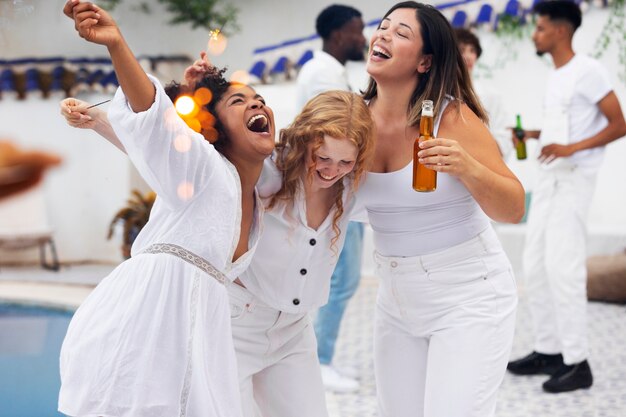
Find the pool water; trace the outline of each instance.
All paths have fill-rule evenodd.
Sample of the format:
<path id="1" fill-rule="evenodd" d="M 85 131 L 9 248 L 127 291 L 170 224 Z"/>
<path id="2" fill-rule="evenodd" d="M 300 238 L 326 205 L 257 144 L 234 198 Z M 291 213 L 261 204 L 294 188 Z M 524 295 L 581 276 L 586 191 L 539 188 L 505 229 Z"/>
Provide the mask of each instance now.
<path id="1" fill-rule="evenodd" d="M 0 417 L 58 417 L 64 415 L 57 411 L 58 392 L 60 387 L 59 366 L 59 354 L 61 345 L 73 313 L 56 309 L 0 303 Z"/>

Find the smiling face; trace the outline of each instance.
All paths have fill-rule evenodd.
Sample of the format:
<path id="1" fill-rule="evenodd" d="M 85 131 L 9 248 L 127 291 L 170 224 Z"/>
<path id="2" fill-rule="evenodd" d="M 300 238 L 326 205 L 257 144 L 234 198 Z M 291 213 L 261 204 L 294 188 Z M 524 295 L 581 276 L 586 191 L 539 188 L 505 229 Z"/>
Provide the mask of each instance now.
<path id="1" fill-rule="evenodd" d="M 216 105 L 215 110 L 224 130 L 228 136 L 229 140 L 225 152 L 232 156 L 236 154 L 242 156 L 259 156 L 264 158 L 270 154 L 274 148 L 275 129 L 274 124 L 274 116 L 271 108 L 267 107 L 264 100 L 255 90 L 248 86 L 240 84 L 232 84 Z"/>
<path id="2" fill-rule="evenodd" d="M 421 35 L 420 26 L 416 18 L 416 9 L 401 8 L 393 11 L 383 19 L 371 39 L 367 67 L 368 73 L 377 81 L 382 78 L 387 77 L 401 78 L 414 77 L 419 73 L 423 73 L 429 71 L 432 56 L 422 54 L 423 42 Z"/>
<path id="3" fill-rule="evenodd" d="M 354 169 L 358 153 L 358 148 L 351 140 L 344 138 L 334 138 L 328 135 L 325 135 L 320 146 L 314 151 L 314 144 L 308 145 L 307 160 L 313 161 L 314 165 L 313 169 L 310 173 L 311 184 L 314 188 L 321 189 L 326 189 L 331 187 Z"/>

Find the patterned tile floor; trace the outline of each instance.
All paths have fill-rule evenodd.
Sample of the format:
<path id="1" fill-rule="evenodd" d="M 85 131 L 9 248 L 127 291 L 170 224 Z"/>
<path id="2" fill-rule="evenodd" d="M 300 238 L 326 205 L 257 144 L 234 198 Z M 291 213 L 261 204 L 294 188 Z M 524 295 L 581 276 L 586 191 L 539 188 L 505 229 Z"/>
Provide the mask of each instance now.
<path id="1" fill-rule="evenodd" d="M 545 377 L 517 377 L 507 374 L 500 392 L 496 417 L 626 417 L 626 310 L 625 306 L 597 303 L 589 303 L 589 313 L 591 354 L 590 361 L 594 374 L 595 384 L 590 390 L 556 395 L 544 394 L 540 388 Z M 376 278 L 364 277 L 356 295 L 349 305 L 342 327 L 337 349 L 335 364 L 356 367 L 361 373 L 361 389 L 356 394 L 326 394 L 331 417 L 377 417 L 372 358 L 372 324 L 377 285 Z M 110 265 L 82 265 L 73 267 L 64 267 L 61 274 L 28 268 L 0 268 L 0 298 L 46 300 L 50 298 L 69 305 L 77 305 L 100 279 L 114 268 Z M 516 334 L 512 355 L 515 359 L 529 352 L 532 338 L 528 310 L 523 294 L 520 298 Z"/>
<path id="2" fill-rule="evenodd" d="M 542 376 L 534 377 L 515 377 L 507 373 L 499 394 L 496 417 L 626 417 L 626 307 L 595 302 L 589 304 L 589 312 L 591 356 L 589 360 L 594 374 L 595 384 L 591 389 L 555 395 L 542 393 L 541 384 L 546 378 Z M 338 365 L 353 366 L 361 372 L 361 390 L 355 394 L 326 394 L 331 417 L 377 417 L 372 358 L 372 326 L 377 284 L 375 278 L 363 278 L 360 288 L 348 308 L 342 327 L 335 360 Z M 522 294 L 520 299 L 512 358 L 522 357 L 532 348 L 532 338 L 528 307 Z"/>

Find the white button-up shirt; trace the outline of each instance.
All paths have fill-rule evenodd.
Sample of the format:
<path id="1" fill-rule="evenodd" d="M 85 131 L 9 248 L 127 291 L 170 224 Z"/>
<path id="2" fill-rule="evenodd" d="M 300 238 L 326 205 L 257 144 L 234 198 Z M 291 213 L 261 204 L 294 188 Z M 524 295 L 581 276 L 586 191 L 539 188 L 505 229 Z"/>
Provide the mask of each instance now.
<path id="1" fill-rule="evenodd" d="M 314 52 L 314 57 L 306 63 L 301 69 L 297 78 L 297 104 L 301 110 L 308 100 L 322 92 L 330 90 L 336 90 L 351 91 L 345 66 L 331 55 L 321 50 Z"/>
<path id="2" fill-rule="evenodd" d="M 301 313 L 308 312 L 327 303 L 330 286 L 330 280 L 345 240 L 347 225 L 352 215 L 365 210 L 358 203 L 347 180 L 343 198 L 344 212 L 338 223 L 341 233 L 335 244 L 331 247 L 331 242 L 335 235 L 332 225 L 334 209 L 316 230 L 307 225 L 305 196 L 302 182 L 292 205 L 280 203 L 265 212 L 264 229 L 254 257 L 247 270 L 239 276 L 245 287 L 262 301 L 273 308 L 290 313 Z M 269 195 L 280 187 L 281 179 L 272 159 L 268 157 L 258 186 L 261 195 Z"/>

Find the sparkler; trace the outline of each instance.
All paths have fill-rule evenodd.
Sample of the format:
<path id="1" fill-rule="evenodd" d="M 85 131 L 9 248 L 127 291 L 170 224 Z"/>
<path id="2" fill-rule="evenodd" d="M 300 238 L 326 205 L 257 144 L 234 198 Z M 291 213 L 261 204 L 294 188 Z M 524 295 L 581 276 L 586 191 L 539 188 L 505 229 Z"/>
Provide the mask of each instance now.
<path id="1" fill-rule="evenodd" d="M 90 109 L 94 107 L 99 106 L 106 103 L 111 101 L 111 99 L 110 99 L 103 101 L 96 104 L 92 105 L 86 108 L 89 109 Z"/>

